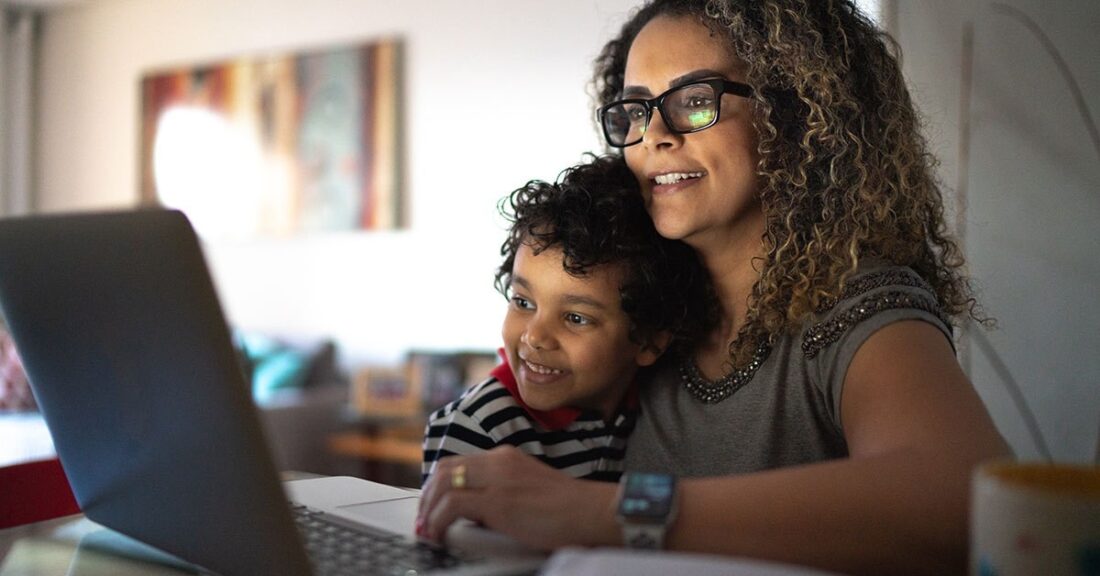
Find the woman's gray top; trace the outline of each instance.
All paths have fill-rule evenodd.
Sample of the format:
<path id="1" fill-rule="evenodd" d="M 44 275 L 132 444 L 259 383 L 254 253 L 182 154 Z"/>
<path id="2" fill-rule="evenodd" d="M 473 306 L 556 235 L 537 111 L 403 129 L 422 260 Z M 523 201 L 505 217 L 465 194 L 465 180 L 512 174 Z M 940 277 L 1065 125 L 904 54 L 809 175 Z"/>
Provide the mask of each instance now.
<path id="1" fill-rule="evenodd" d="M 727 475 L 809 463 L 848 456 L 840 409 L 845 373 L 857 349 L 877 330 L 893 322 L 916 319 L 934 324 L 951 341 L 951 330 L 929 286 L 909 268 L 879 265 L 865 269 L 850 278 L 838 302 L 816 313 L 799 332 L 785 335 L 771 349 L 752 377 L 731 395 L 711 404 L 701 400 L 688 389 L 681 374 L 682 359 L 671 355 L 663 359 L 640 388 L 641 414 L 627 445 L 626 470 L 668 472 L 683 476 Z M 705 398 L 707 390 L 695 391 Z"/>

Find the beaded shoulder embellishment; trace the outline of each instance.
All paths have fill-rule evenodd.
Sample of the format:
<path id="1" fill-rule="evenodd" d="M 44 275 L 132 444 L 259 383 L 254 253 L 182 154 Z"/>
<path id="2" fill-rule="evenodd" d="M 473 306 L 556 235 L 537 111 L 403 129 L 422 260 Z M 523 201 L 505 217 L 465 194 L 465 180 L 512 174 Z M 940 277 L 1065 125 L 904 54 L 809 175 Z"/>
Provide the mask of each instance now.
<path id="1" fill-rule="evenodd" d="M 679 371 L 682 382 L 689 393 L 696 399 L 706 404 L 712 404 L 720 402 L 731 396 L 738 390 L 750 381 L 757 371 L 767 358 L 770 352 L 770 346 L 764 341 L 757 348 L 751 360 L 746 366 L 736 369 L 716 380 L 712 381 L 705 378 L 699 370 L 697 365 L 689 356 L 685 356 L 680 363 Z"/>
<path id="2" fill-rule="evenodd" d="M 806 357 L 811 359 L 827 346 L 837 341 L 851 327 L 884 310 L 907 308 L 922 310 L 935 315 L 949 327 L 950 323 L 943 315 L 937 302 L 929 296 L 898 291 L 887 291 L 865 297 L 855 305 L 828 321 L 816 324 L 808 330 L 803 338 L 801 347 Z"/>
<path id="3" fill-rule="evenodd" d="M 933 289 L 926 281 L 913 272 L 902 269 L 893 268 L 864 275 L 846 285 L 838 299 L 826 299 L 816 311 L 820 313 L 833 308 L 838 302 L 867 292 L 871 290 L 887 286 L 906 286 L 925 290 L 932 294 Z"/>

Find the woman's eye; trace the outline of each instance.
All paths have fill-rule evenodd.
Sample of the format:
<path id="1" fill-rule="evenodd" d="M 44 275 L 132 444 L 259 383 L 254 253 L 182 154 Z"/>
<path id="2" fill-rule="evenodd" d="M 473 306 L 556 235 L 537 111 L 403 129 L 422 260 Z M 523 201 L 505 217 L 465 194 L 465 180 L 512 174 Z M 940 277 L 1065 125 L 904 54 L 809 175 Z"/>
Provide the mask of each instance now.
<path id="1" fill-rule="evenodd" d="M 525 310 L 534 308 L 534 305 L 527 299 L 523 297 L 519 296 L 513 296 L 511 299 L 512 305 L 518 309 Z"/>
<path id="2" fill-rule="evenodd" d="M 691 97 L 686 100 L 685 106 L 688 108 L 703 108 L 710 107 L 712 102 L 710 98 L 695 96 L 697 97 Z"/>
<path id="3" fill-rule="evenodd" d="M 689 85 L 680 89 L 669 97 L 669 104 L 677 108 L 684 109 L 693 109 L 709 107 L 713 106 L 715 96 L 712 89 L 708 86 L 704 85 Z"/>

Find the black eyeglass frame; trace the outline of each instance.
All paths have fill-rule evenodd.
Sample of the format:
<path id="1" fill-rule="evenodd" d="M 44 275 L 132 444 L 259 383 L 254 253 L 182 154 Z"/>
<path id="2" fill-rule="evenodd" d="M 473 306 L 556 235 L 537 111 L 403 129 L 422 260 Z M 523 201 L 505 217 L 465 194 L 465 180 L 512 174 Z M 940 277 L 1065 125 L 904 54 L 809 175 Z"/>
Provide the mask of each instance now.
<path id="1" fill-rule="evenodd" d="M 669 131 L 675 134 L 688 134 L 704 130 L 714 125 L 720 119 L 721 107 L 721 95 L 728 93 L 750 99 L 754 93 L 754 89 L 750 85 L 740 82 L 727 80 L 722 78 L 716 78 L 707 80 L 691 81 L 671 88 L 651 99 L 637 98 L 631 98 L 618 100 L 600 107 L 597 111 L 597 118 L 606 141 L 611 147 L 622 148 L 632 146 L 642 141 L 652 119 L 652 112 L 655 108 L 660 111 L 662 120 Z M 680 130 L 670 125 L 663 105 L 666 98 L 671 94 L 682 89 L 699 84 L 709 85 L 715 92 L 716 97 L 714 118 L 706 125 L 686 130 Z M 608 109 L 627 104 L 634 104 L 641 105 L 645 110 L 646 118 L 644 128 L 636 140 L 619 144 L 613 143 L 607 124 L 604 119 L 605 114 Z"/>

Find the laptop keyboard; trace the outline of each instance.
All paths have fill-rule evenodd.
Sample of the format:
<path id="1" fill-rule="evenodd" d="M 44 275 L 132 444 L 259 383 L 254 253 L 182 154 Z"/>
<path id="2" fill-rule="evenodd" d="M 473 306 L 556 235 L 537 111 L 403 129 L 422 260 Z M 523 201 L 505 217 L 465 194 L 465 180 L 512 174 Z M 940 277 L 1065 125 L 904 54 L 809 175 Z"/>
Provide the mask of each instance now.
<path id="1" fill-rule="evenodd" d="M 317 576 L 339 576 L 343 575 L 372 576 L 410 576 L 451 568 L 478 561 L 478 558 L 470 557 L 397 535 L 362 527 L 351 527 L 321 513 L 303 506 L 292 506 L 293 513 L 315 572 Z"/>

